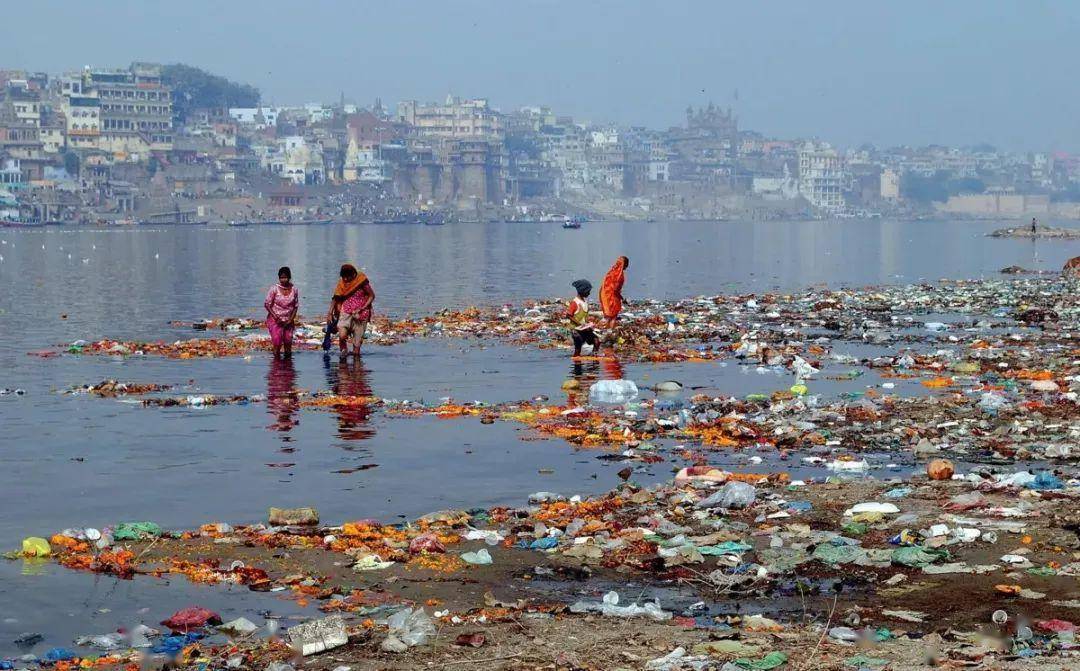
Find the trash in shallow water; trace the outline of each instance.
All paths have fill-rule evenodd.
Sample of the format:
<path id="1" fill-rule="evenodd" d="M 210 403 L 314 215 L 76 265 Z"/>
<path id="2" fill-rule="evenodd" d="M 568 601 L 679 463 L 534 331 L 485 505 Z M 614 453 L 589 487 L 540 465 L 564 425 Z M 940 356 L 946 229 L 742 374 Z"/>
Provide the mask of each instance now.
<path id="1" fill-rule="evenodd" d="M 607 616 L 623 618 L 646 617 L 659 621 L 672 619 L 672 613 L 662 609 L 658 600 L 651 602 L 646 602 L 644 606 L 640 606 L 636 602 L 626 606 L 619 606 L 619 595 L 613 590 L 604 595 L 603 600 L 599 602 L 578 601 L 569 607 L 570 612 L 577 613 L 598 612 Z"/>
<path id="2" fill-rule="evenodd" d="M 222 624 L 222 620 L 217 613 L 201 607 L 195 606 L 179 610 L 169 618 L 160 623 L 176 632 L 184 633 L 210 625 Z"/>

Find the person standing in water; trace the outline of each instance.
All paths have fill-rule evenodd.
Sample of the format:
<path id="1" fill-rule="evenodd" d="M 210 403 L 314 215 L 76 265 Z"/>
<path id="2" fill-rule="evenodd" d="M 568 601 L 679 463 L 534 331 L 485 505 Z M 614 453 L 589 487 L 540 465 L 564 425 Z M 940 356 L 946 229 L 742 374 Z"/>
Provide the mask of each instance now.
<path id="1" fill-rule="evenodd" d="M 631 265 L 627 256 L 620 256 L 609 270 L 605 277 L 601 286 L 599 297 L 601 309 L 605 318 L 604 327 L 609 329 L 614 328 L 619 315 L 626 300 L 621 293 L 625 282 L 625 270 Z"/>
<path id="2" fill-rule="evenodd" d="M 334 291 L 327 317 L 327 323 L 331 325 L 336 319 L 340 351 L 343 358 L 348 355 L 350 343 L 354 357 L 359 357 L 361 348 L 372 314 L 372 307 L 375 295 L 367 276 L 350 264 L 345 264 L 340 267 L 339 280 Z"/>
<path id="3" fill-rule="evenodd" d="M 270 288 L 264 300 L 264 306 L 267 312 L 267 327 L 270 334 L 275 359 L 282 357 L 289 358 L 292 354 L 292 343 L 299 306 L 299 295 L 298 290 L 291 282 L 291 269 L 286 266 L 280 268 L 278 272 L 278 283 Z"/>
<path id="4" fill-rule="evenodd" d="M 589 281 L 581 279 L 571 283 L 578 294 L 568 304 L 566 315 L 570 325 L 575 357 L 581 356 L 582 346 L 587 343 L 592 346 L 594 353 L 598 346 L 598 338 L 595 332 L 595 324 L 590 317 L 587 299 L 591 292 L 592 285 Z"/>

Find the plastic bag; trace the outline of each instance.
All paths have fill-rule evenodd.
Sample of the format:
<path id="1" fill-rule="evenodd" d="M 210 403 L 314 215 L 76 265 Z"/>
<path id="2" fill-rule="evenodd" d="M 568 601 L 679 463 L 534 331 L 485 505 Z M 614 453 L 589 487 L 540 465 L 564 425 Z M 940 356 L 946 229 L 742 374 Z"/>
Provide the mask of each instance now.
<path id="1" fill-rule="evenodd" d="M 664 621 L 673 618 L 672 613 L 663 610 L 658 600 L 651 602 L 647 602 L 644 606 L 640 606 L 636 602 L 627 606 L 618 606 L 619 598 L 617 592 L 612 591 L 605 594 L 602 602 L 593 602 L 579 601 L 571 605 L 569 610 L 574 613 L 598 612 L 606 616 L 625 618 L 640 617 L 648 617 L 657 621 Z"/>
<path id="2" fill-rule="evenodd" d="M 466 552 L 461 555 L 461 559 L 469 564 L 480 565 L 487 565 L 492 563 L 492 558 L 487 549 L 481 549 L 475 552 Z"/>
<path id="3" fill-rule="evenodd" d="M 429 553 L 445 553 L 445 547 L 433 533 L 424 533 L 410 540 L 409 549 L 410 554 Z"/>
<path id="4" fill-rule="evenodd" d="M 1034 480 L 1026 484 L 1027 489 L 1040 490 L 1055 490 L 1064 488 L 1064 483 L 1056 476 L 1048 471 L 1042 471 L 1035 475 Z"/>
<path id="5" fill-rule="evenodd" d="M 111 633 L 102 635 L 85 635 L 77 637 L 75 641 L 76 645 L 93 647 L 99 650 L 106 651 L 118 650 L 124 642 L 124 635 L 119 633 Z"/>
<path id="6" fill-rule="evenodd" d="M 437 632 L 432 620 L 421 607 L 417 609 L 405 608 L 395 613 L 388 619 L 389 631 L 390 636 L 400 641 L 409 647 L 425 644 Z"/>
<path id="7" fill-rule="evenodd" d="M 36 537 L 28 537 L 23 540 L 22 545 L 22 554 L 26 557 L 46 557 L 51 555 L 51 548 L 48 542 L 44 538 Z"/>
<path id="8" fill-rule="evenodd" d="M 125 540 L 140 540 L 150 537 L 157 537 L 161 535 L 162 529 L 156 523 L 148 521 L 143 521 L 139 522 L 123 522 L 118 524 L 113 534 L 113 538 L 118 541 Z"/>
<path id="9" fill-rule="evenodd" d="M 601 380 L 591 386 L 589 392 L 589 402 L 594 403 L 622 404 L 634 400 L 638 395 L 639 391 L 633 380 Z"/>
<path id="10" fill-rule="evenodd" d="M 756 488 L 748 483 L 733 481 L 727 483 L 716 492 L 696 504 L 700 508 L 712 508 L 739 509 L 748 507 L 753 504 L 756 498 Z"/>
<path id="11" fill-rule="evenodd" d="M 328 351 L 331 349 L 333 337 L 337 330 L 338 319 L 331 320 L 333 321 L 328 322 L 324 330 L 324 337 L 322 343 L 322 347 L 323 351 Z"/>

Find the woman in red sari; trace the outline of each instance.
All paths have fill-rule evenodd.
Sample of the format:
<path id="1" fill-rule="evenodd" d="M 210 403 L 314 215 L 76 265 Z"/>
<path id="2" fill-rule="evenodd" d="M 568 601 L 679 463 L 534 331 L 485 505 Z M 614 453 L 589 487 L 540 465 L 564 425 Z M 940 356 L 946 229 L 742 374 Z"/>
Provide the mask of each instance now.
<path id="1" fill-rule="evenodd" d="M 604 324 L 604 328 L 614 328 L 618 317 L 626 300 L 622 295 L 622 291 L 625 280 L 625 270 L 631 265 L 627 256 L 620 256 L 607 273 L 601 286 L 599 297 L 602 311 L 606 320 Z"/>

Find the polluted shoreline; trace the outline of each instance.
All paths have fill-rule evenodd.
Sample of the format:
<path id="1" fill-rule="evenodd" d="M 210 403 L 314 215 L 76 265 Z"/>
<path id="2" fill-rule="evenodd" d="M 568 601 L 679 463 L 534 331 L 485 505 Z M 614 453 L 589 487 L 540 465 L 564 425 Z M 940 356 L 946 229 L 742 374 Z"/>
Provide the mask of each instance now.
<path id="1" fill-rule="evenodd" d="M 515 505 L 439 511 L 404 522 L 364 518 L 322 520 L 317 509 L 272 509 L 262 523 L 192 520 L 190 529 L 165 530 L 148 520 L 95 528 L 42 529 L 11 554 L 12 561 L 53 561 L 66 569 L 116 577 L 240 586 L 301 605 L 309 621 L 285 627 L 226 622 L 209 608 L 147 613 L 142 629 L 90 633 L 81 643 L 43 639 L 28 654 L 6 658 L 3 668 L 174 665 L 207 668 L 476 668 L 687 669 L 916 668 L 928 664 L 1006 668 L 1064 668 L 1078 661 L 1074 633 L 1080 618 L 1080 520 L 1077 516 L 1080 361 L 1077 285 L 1068 279 L 1042 277 L 637 302 L 607 348 L 582 361 L 604 365 L 729 364 L 772 383 L 772 392 L 735 395 L 674 382 L 570 376 L 556 397 L 524 390 L 502 402 L 404 400 L 315 389 L 271 398 L 186 389 L 176 380 L 148 381 L 133 373 L 143 356 L 188 359 L 264 356 L 265 339 L 243 320 L 200 321 L 190 339 L 155 342 L 85 341 L 32 353 L 41 357 L 109 356 L 132 363 L 130 381 L 106 380 L 59 391 L 140 405 L 153 414 L 164 408 L 267 403 L 302 414 L 360 405 L 395 422 L 419 417 L 484 424 L 506 422 L 522 429 L 519 438 L 553 438 L 620 463 L 619 485 L 602 494 L 525 491 Z M 374 324 L 374 344 L 391 346 L 423 338 L 505 342 L 524 349 L 566 349 L 554 302 L 534 303 L 382 320 Z M 322 340 L 319 323 L 300 329 L 302 341 Z M 645 482 L 644 472 L 667 472 L 658 482 Z"/>

